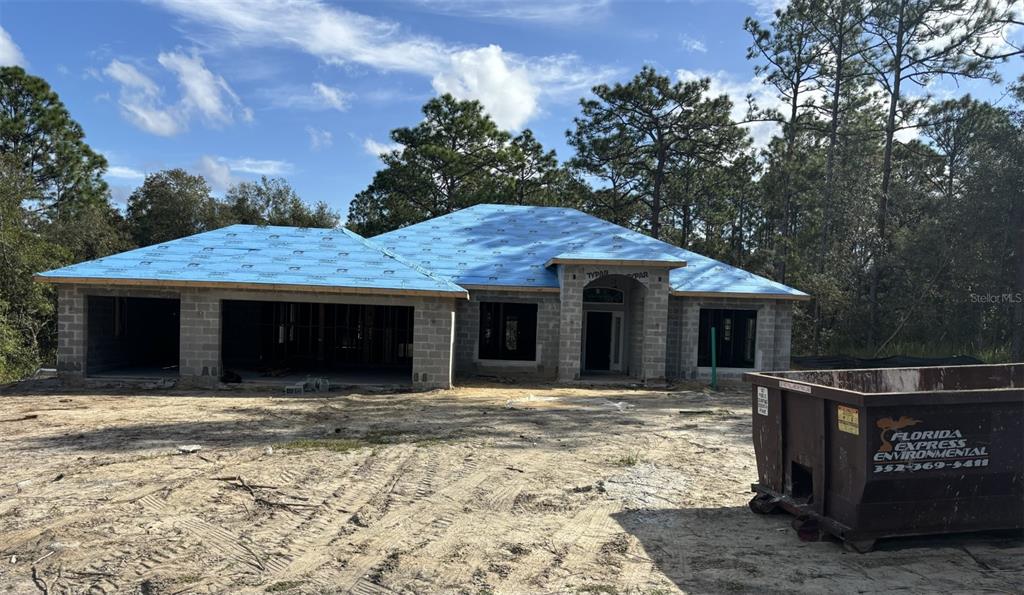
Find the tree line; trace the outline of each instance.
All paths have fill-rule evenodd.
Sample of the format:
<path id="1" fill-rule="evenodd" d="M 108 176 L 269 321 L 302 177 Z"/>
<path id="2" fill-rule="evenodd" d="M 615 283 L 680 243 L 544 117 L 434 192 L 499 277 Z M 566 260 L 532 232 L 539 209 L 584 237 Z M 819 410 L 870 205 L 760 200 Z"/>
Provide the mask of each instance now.
<path id="1" fill-rule="evenodd" d="M 85 134 L 47 83 L 15 66 L 0 69 L 0 382 L 21 378 L 54 359 L 56 344 L 55 296 L 52 287 L 32 281 L 35 273 L 236 223 L 322 227 L 335 227 L 340 221 L 339 215 L 322 202 L 311 206 L 302 201 L 284 179 L 272 178 L 240 182 L 228 188 L 222 199 L 214 196 L 205 178 L 176 168 L 152 173 L 130 195 L 123 213 L 114 206 L 104 176 L 108 162 L 85 142 Z"/>
<path id="2" fill-rule="evenodd" d="M 399 148 L 382 155 L 383 166 L 349 205 L 347 226 L 368 237 L 483 202 L 573 207 L 804 290 L 815 298 L 796 307 L 794 335 L 795 353 L 851 353 L 856 355 L 969 353 L 991 360 L 1024 360 L 1024 81 L 1001 82 L 993 66 L 1022 54 L 1014 45 L 990 43 L 1021 18 L 1002 0 L 794 0 L 766 24 L 748 18 L 749 60 L 776 100 L 767 106 L 748 101 L 745 117 L 737 121 L 730 97 L 712 93 L 710 80 L 677 80 L 646 66 L 629 81 L 593 87 L 565 135 L 574 154 L 562 162 L 527 129 L 516 134 L 501 130 L 478 103 L 443 95 L 425 103 L 421 122 L 390 132 Z M 236 223 L 334 227 L 340 217 L 325 204 L 307 205 L 283 179 L 240 182 L 216 198 L 203 178 L 179 169 L 154 172 L 132 193 L 123 212 L 114 206 L 104 177 L 107 161 L 86 144 L 85 135 L 47 83 L 17 67 L 0 68 L 0 381 L 21 377 L 53 358 L 56 338 L 53 289 L 31 281 L 32 273 Z M 998 102 L 984 102 L 965 96 L 938 100 L 927 93 L 932 82 L 983 79 L 1006 90 Z M 763 147 L 754 146 L 746 123 L 777 122 L 779 132 Z"/>
<path id="3" fill-rule="evenodd" d="M 595 86 L 565 135 L 574 155 L 561 163 L 526 130 L 515 136 L 498 129 L 478 103 L 445 96 L 427 102 L 421 123 L 392 131 L 391 138 L 402 147 L 384 156 L 384 166 L 349 208 L 348 226 L 370 236 L 482 202 L 570 206 L 802 289 L 815 298 L 796 310 L 794 341 L 796 353 L 849 353 L 860 355 L 969 353 L 989 360 L 1024 359 L 1024 80 L 1001 82 L 994 66 L 1007 59 L 1020 59 L 1023 50 L 1004 40 L 1008 25 L 1022 25 L 1012 2 L 979 0 L 793 0 L 766 24 L 748 18 L 744 24 L 751 40 L 747 57 L 775 100 L 770 106 L 748 101 L 745 117 L 737 121 L 731 99 L 710 93 L 710 80 L 676 80 L 647 66 L 628 82 Z M 1004 91 L 996 103 L 965 96 L 939 100 L 928 93 L 932 83 L 983 80 Z M 776 122 L 779 131 L 763 148 L 754 147 L 745 123 Z"/>

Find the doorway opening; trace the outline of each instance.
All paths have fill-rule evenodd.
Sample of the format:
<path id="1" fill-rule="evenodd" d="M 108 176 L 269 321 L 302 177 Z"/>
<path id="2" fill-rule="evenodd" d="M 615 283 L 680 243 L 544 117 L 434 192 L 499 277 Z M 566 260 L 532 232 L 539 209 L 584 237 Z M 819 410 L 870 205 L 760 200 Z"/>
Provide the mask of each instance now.
<path id="1" fill-rule="evenodd" d="M 585 369 L 589 371 L 610 371 L 611 365 L 612 312 L 591 311 L 586 313 L 587 332 L 585 354 Z"/>
<path id="2" fill-rule="evenodd" d="M 603 311 L 586 311 L 585 327 L 584 370 L 595 372 L 622 372 L 623 328 L 623 312 Z"/>

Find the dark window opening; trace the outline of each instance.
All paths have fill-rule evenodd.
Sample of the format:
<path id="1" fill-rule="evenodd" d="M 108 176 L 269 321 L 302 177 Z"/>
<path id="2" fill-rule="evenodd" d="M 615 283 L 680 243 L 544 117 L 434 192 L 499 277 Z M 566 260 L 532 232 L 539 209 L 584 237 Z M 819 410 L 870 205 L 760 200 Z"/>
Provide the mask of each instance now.
<path id="1" fill-rule="evenodd" d="M 489 359 L 533 361 L 536 355 L 537 304 L 480 302 L 479 359 Z"/>
<path id="2" fill-rule="evenodd" d="M 699 331 L 698 366 L 711 366 L 711 328 L 716 328 L 716 348 L 717 366 L 722 367 L 751 368 L 755 366 L 757 310 L 700 309 Z"/>
<path id="3" fill-rule="evenodd" d="M 222 359 L 225 369 L 235 372 L 258 372 L 263 376 L 282 376 L 306 373 L 327 373 L 374 369 L 411 370 L 413 350 L 413 308 L 400 306 L 250 301 L 223 301 Z"/>
<path id="4" fill-rule="evenodd" d="M 583 301 L 589 303 L 600 303 L 623 304 L 623 292 L 617 289 L 600 287 L 594 288 L 585 288 L 583 294 Z"/>
<path id="5" fill-rule="evenodd" d="M 87 331 L 86 374 L 91 375 L 158 376 L 177 375 L 179 362 L 180 324 L 180 302 L 176 299 L 94 296 L 87 296 Z"/>

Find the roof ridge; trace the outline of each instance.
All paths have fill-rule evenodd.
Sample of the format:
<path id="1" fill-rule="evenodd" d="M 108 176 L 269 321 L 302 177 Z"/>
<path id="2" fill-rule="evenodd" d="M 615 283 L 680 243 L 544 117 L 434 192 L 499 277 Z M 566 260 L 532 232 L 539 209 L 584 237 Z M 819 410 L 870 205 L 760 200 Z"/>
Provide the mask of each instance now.
<path id="1" fill-rule="evenodd" d="M 404 258 L 385 247 L 377 245 L 370 240 L 343 226 L 337 228 L 333 228 L 341 231 L 350 237 L 362 243 L 366 246 L 377 251 L 418 272 L 430 278 L 456 290 L 466 291 L 465 289 L 449 280 L 442 277 L 420 265 Z"/>

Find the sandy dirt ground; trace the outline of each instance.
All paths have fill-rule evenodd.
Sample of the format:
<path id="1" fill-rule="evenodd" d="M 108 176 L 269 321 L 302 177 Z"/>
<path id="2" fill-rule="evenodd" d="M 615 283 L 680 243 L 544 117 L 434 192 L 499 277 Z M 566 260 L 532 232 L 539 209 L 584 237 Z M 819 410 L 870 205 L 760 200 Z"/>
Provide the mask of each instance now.
<path id="1" fill-rule="evenodd" d="M 1020 593 L 1024 587 L 1024 545 L 1018 536 L 992 535 L 888 542 L 870 554 L 849 553 L 837 542 L 800 542 L 785 516 L 755 516 L 746 506 L 756 472 L 750 438 L 750 400 L 741 385 L 715 394 L 693 386 L 654 391 L 625 387 L 585 388 L 527 387 L 495 384 L 416 394 L 358 394 L 291 397 L 219 392 L 93 391 L 87 395 L 37 387 L 0 396 L 0 591 L 15 593 L 430 593 L 734 593 L 738 592 L 863 593 Z M 178 445 L 200 444 L 197 454 L 181 454 Z"/>

